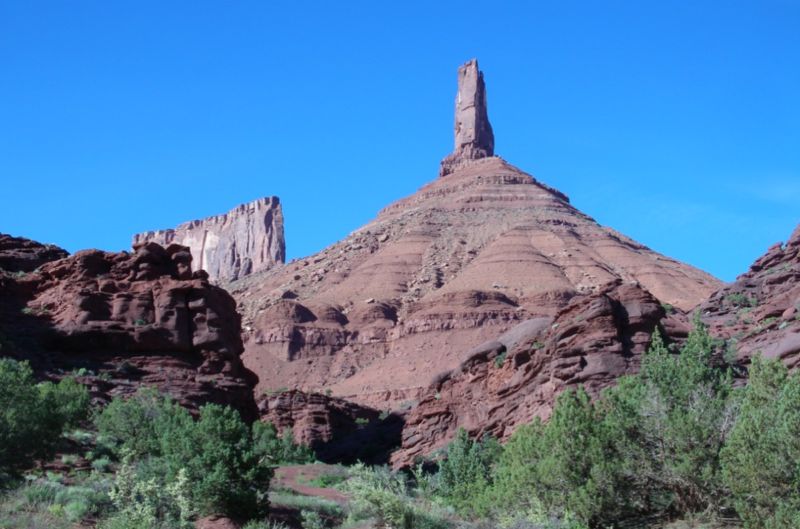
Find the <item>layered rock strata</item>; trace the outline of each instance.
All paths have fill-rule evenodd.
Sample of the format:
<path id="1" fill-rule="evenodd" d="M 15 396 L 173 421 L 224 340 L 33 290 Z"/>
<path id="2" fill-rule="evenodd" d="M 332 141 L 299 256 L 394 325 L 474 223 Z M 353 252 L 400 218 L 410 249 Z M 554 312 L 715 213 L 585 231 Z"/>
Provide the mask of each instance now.
<path id="1" fill-rule="evenodd" d="M 87 250 L 41 265 L 37 271 L 23 275 L 4 274 L 0 280 L 0 330 L 3 342 L 3 354 L 29 360 L 38 373 L 49 377 L 72 372 L 91 387 L 95 396 L 102 399 L 131 393 L 144 386 L 153 386 L 169 394 L 192 410 L 209 401 L 235 406 L 249 419 L 255 418 L 256 410 L 252 390 L 258 379 L 242 365 L 240 356 L 243 351 L 240 320 L 233 298 L 220 288 L 211 285 L 205 272 L 191 270 L 192 257 L 187 247 L 171 244 L 167 249 L 154 243 L 138 245 L 134 254 Z"/>
<path id="2" fill-rule="evenodd" d="M 710 325 L 711 332 L 717 337 L 726 340 L 730 358 L 746 365 L 754 355 L 761 354 L 769 358 L 779 358 L 791 368 L 797 368 L 800 363 L 800 227 L 799 225 L 786 243 L 774 245 L 735 281 L 716 292 L 699 307 L 703 320 Z"/>
<path id="3" fill-rule="evenodd" d="M 253 202 L 238 206 L 226 214 L 188 222 L 173 229 L 146 232 L 134 235 L 133 246 L 148 242 L 155 242 L 162 245 L 177 244 L 189 247 L 197 269 L 205 270 L 211 279 L 217 281 L 228 281 L 237 279 L 253 273 L 271 268 L 285 261 L 285 245 L 283 215 L 279 198 L 274 196 L 259 199 Z"/>
<path id="4" fill-rule="evenodd" d="M 678 314 L 668 316 L 659 301 L 640 286 L 616 281 L 591 294 L 577 296 L 553 316 L 527 320 L 497 338 L 472 349 L 456 369 L 440 373 L 421 397 L 418 405 L 406 415 L 401 447 L 391 456 L 394 466 L 406 466 L 446 445 L 461 427 L 477 438 L 487 434 L 504 440 L 521 424 L 529 422 L 535 417 L 548 417 L 557 395 L 567 388 L 582 386 L 592 395 L 613 384 L 620 376 L 638 371 L 640 357 L 649 344 L 651 334 L 661 321 L 675 333 L 685 332 L 684 318 Z"/>
<path id="5" fill-rule="evenodd" d="M 470 349 L 533 317 L 552 317 L 576 296 L 593 292 L 612 281 L 637 282 L 663 302 L 688 310 L 721 286 L 712 276 L 662 255 L 600 224 L 571 206 L 566 197 L 498 157 L 481 159 L 425 186 L 415 194 L 384 209 L 377 219 L 320 253 L 230 284 L 245 322 L 245 364 L 260 376 L 260 391 L 285 387 L 316 391 L 331 390 L 334 395 L 376 408 L 396 407 L 415 400 L 436 373 L 457 367 Z"/>

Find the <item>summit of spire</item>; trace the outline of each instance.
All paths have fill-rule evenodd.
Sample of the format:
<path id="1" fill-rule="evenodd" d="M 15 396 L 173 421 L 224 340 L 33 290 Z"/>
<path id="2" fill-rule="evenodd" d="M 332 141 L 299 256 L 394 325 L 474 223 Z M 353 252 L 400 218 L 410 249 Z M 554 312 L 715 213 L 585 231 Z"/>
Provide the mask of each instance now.
<path id="1" fill-rule="evenodd" d="M 488 118 L 486 91 L 483 74 L 480 70 L 476 59 L 472 59 L 458 68 L 458 89 L 455 106 L 454 141 L 454 151 L 443 160 L 440 172 L 441 176 L 451 173 L 456 167 L 466 161 L 494 156 L 494 138 L 492 128 Z"/>

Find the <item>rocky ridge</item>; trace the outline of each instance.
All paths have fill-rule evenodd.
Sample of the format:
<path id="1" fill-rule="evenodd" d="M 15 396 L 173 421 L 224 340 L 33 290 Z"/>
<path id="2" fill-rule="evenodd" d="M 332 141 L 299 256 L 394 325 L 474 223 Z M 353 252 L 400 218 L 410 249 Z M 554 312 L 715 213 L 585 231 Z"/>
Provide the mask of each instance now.
<path id="1" fill-rule="evenodd" d="M 755 354 L 762 354 L 768 358 L 779 358 L 791 368 L 797 368 L 800 363 L 800 225 L 794 231 L 787 242 L 773 246 L 751 266 L 749 270 L 711 296 L 699 306 L 702 317 L 715 336 L 727 341 L 730 359 L 746 365 Z"/>
<path id="2" fill-rule="evenodd" d="M 137 246 L 134 254 L 88 250 L 42 264 L 37 271 L 21 275 L 3 273 L 0 277 L 0 327 L 3 355 L 29 360 L 39 375 L 59 377 L 64 373 L 76 373 L 80 381 L 90 386 L 95 397 L 102 400 L 134 392 L 142 386 L 153 386 L 171 395 L 191 410 L 206 402 L 231 404 L 252 420 L 257 415 L 252 390 L 258 379 L 242 365 L 240 357 L 243 349 L 240 334 L 241 327 L 234 300 L 221 288 L 211 285 L 205 272 L 191 270 L 192 257 L 187 247 L 174 245 L 164 248 L 154 242 Z"/>
<path id="3" fill-rule="evenodd" d="M 282 264 L 285 260 L 285 244 L 282 208 L 278 197 L 271 196 L 238 206 L 226 214 L 187 222 L 174 229 L 144 232 L 133 236 L 133 247 L 149 241 L 166 246 L 173 243 L 189 247 L 197 269 L 205 270 L 211 279 L 219 281 L 229 281 Z"/>
<path id="4" fill-rule="evenodd" d="M 54 245 L 44 244 L 31 240 L 0 233 L 0 270 L 19 273 L 30 272 L 50 261 L 63 258 L 68 256 L 68 252 Z"/>
<path id="5" fill-rule="evenodd" d="M 543 317 L 527 320 L 498 337 L 471 350 L 464 361 L 454 370 L 440 373 L 421 397 L 418 404 L 406 415 L 401 447 L 391 455 L 395 466 L 411 465 L 416 457 L 425 456 L 446 445 L 461 427 L 477 439 L 486 434 L 505 440 L 521 424 L 529 422 L 535 417 L 547 418 L 557 395 L 565 389 L 583 385 L 592 396 L 614 383 L 618 377 L 638 371 L 640 357 L 649 344 L 651 334 L 667 314 L 659 301 L 639 285 L 615 281 L 591 294 L 578 296 L 552 317 Z M 666 323 L 675 335 L 685 331 L 683 321 L 679 318 Z"/>

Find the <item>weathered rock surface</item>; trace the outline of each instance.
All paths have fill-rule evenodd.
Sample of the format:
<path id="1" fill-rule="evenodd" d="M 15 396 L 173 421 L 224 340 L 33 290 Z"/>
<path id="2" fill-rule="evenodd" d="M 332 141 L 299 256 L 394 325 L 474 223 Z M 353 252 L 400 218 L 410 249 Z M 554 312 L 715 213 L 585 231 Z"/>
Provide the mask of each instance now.
<path id="1" fill-rule="evenodd" d="M 291 430 L 296 441 L 311 447 L 321 461 L 353 463 L 359 461 L 374 464 L 386 464 L 388 453 L 400 444 L 400 434 L 403 422 L 399 416 L 353 403 L 346 400 L 318 393 L 307 393 L 295 390 L 290 390 L 262 396 L 258 399 L 258 408 L 261 419 L 272 423 L 281 432 Z"/>
<path id="2" fill-rule="evenodd" d="M 777 244 L 772 247 L 735 281 L 716 292 L 699 307 L 703 320 L 708 323 L 713 334 L 728 341 L 728 347 L 739 362 L 746 364 L 756 354 L 760 353 L 769 358 L 779 358 L 792 369 L 800 366 L 800 225 L 785 244 Z"/>
<path id="3" fill-rule="evenodd" d="M 611 281 L 638 282 L 660 300 L 685 310 L 693 307 L 721 285 L 716 278 L 658 253 L 600 224 L 571 206 L 566 197 L 497 157 L 479 160 L 422 188 L 419 192 L 384 209 L 374 221 L 316 255 L 241 280 L 229 285 L 245 321 L 245 364 L 260 376 L 260 391 L 287 387 L 315 391 L 331 389 L 335 395 L 380 409 L 414 400 L 435 374 L 458 366 L 469 349 L 498 335 L 525 320 L 554 315 L 575 296 L 596 290 Z"/>
<path id="4" fill-rule="evenodd" d="M 2 354 L 29 360 L 39 374 L 55 376 L 75 370 L 99 399 L 133 392 L 142 386 L 155 386 L 193 409 L 206 402 L 230 404 L 252 419 L 257 415 L 252 390 L 258 379 L 243 366 L 240 357 L 242 350 L 240 319 L 233 298 L 220 288 L 211 285 L 204 271 L 192 272 L 189 249 L 175 244 L 165 249 L 153 242 L 138 246 L 134 254 L 84 250 L 69 257 L 44 264 L 35 272 L 21 276 L 5 274 L 0 278 L 0 332 L 4 341 Z"/>
<path id="5" fill-rule="evenodd" d="M 667 314 L 658 300 L 636 284 L 626 284 L 616 281 L 591 294 L 578 296 L 552 317 L 529 320 L 496 339 L 476 347 L 457 369 L 439 374 L 407 416 L 401 447 L 391 456 L 394 466 L 411 465 L 416 457 L 427 455 L 451 441 L 459 427 L 476 436 L 489 434 L 504 440 L 521 424 L 529 422 L 535 417 L 547 418 L 557 395 L 567 388 L 583 385 L 592 396 L 612 384 L 621 376 L 636 372 L 642 354 L 649 344 L 651 333 Z"/>
<path id="6" fill-rule="evenodd" d="M 27 239 L 0 233 L 0 269 L 10 272 L 30 272 L 47 262 L 66 257 L 68 252 L 54 245 L 44 244 Z"/>
<path id="7" fill-rule="evenodd" d="M 456 368 L 467 358 L 469 350 L 530 319 L 556 316 L 574 297 L 600 291 L 609 281 L 636 282 L 661 301 L 688 311 L 721 285 L 708 274 L 660 254 L 598 223 L 572 206 L 567 197 L 498 157 L 475 158 L 380 212 L 376 219 L 318 254 L 244 278 L 229 285 L 243 315 L 246 365 L 260 376 L 259 392 L 285 387 L 323 393 L 329 389 L 335 395 L 378 409 L 397 409 L 413 403 L 438 373 Z M 471 132 L 465 145 L 488 148 L 485 137 Z M 475 64 L 466 69 L 477 87 L 482 87 Z M 483 112 L 470 107 L 478 120 Z"/>
<path id="8" fill-rule="evenodd" d="M 148 242 L 154 242 L 166 246 L 174 243 L 189 247 L 195 263 L 195 268 L 207 271 L 212 280 L 225 281 L 234 280 L 255 272 L 269 269 L 285 261 L 285 246 L 283 216 L 279 198 L 274 196 L 259 199 L 253 202 L 238 206 L 226 214 L 188 222 L 173 229 L 146 232 L 134 235 L 133 246 Z"/>
<path id="9" fill-rule="evenodd" d="M 486 90 L 482 72 L 479 70 L 477 60 L 472 59 L 460 67 L 458 71 L 458 88 L 455 106 L 455 121 L 454 132 L 455 142 L 454 151 L 443 160 L 440 169 L 440 176 L 445 176 L 469 161 L 494 156 L 494 136 L 488 117 Z"/>

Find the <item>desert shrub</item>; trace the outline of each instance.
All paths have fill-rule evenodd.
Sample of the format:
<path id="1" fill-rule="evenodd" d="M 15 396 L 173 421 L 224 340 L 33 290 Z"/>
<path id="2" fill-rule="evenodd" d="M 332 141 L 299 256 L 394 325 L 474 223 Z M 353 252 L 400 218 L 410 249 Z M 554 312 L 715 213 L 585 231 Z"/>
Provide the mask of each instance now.
<path id="1" fill-rule="evenodd" d="M 138 459 L 148 455 L 161 454 L 161 438 L 171 434 L 181 435 L 190 428 L 191 418 L 187 411 L 166 396 L 151 388 L 142 388 L 131 398 L 114 398 L 95 418 L 95 424 L 104 442 L 109 444 L 119 457 L 122 453 L 130 454 L 132 458 Z"/>
<path id="2" fill-rule="evenodd" d="M 447 529 L 451 524 L 432 504 L 420 509 L 415 503 L 414 494 L 404 474 L 391 471 L 384 467 L 370 468 L 358 463 L 351 470 L 351 477 L 345 484 L 346 489 L 351 495 L 351 518 L 357 520 L 372 519 L 380 526 L 398 529 Z"/>
<path id="3" fill-rule="evenodd" d="M 663 512 L 674 515 L 712 511 L 719 507 L 725 493 L 721 475 L 720 454 L 736 414 L 736 399 L 731 398 L 732 386 L 730 373 L 718 364 L 717 345 L 697 318 L 695 326 L 678 354 L 670 353 L 657 331 L 643 359 L 639 375 L 622 378 L 594 404 L 583 389 L 565 391 L 560 395 L 548 422 L 535 421 L 518 429 L 506 444 L 493 473 L 489 496 L 497 514 L 530 520 L 533 512 L 538 519 L 600 526 L 648 513 Z"/>
<path id="4" fill-rule="evenodd" d="M 103 529 L 110 529 L 155 527 L 191 527 L 190 519 L 194 514 L 190 497 L 190 484 L 186 471 L 180 470 L 174 480 L 165 482 L 155 477 L 144 478 L 128 455 L 118 470 L 110 496 L 117 510 L 113 516 L 104 522 Z"/>
<path id="5" fill-rule="evenodd" d="M 270 464 L 275 465 L 312 463 L 315 459 L 314 452 L 306 445 L 295 443 L 291 430 L 287 428 L 282 435 L 278 435 L 277 430 L 271 422 L 255 422 L 252 426 L 254 448 L 267 456 Z"/>
<path id="6" fill-rule="evenodd" d="M 490 484 L 492 467 L 498 458 L 502 449 L 497 441 L 491 437 L 487 437 L 480 441 L 471 440 L 463 428 L 458 430 L 456 437 L 448 446 L 444 458 L 439 463 L 439 470 L 435 484 L 435 492 L 462 513 L 485 513 L 489 507 L 485 504 L 484 496 Z"/>
<path id="7" fill-rule="evenodd" d="M 90 409 L 91 398 L 86 387 L 72 378 L 68 377 L 61 380 L 56 384 L 49 382 L 40 385 L 40 389 L 45 406 L 52 410 L 59 421 L 59 426 L 62 431 L 66 428 L 75 428 L 88 418 Z"/>
<path id="8" fill-rule="evenodd" d="M 604 456 L 599 422 L 593 405 L 583 388 L 563 392 L 558 398 L 550 420 L 546 423 L 537 420 L 518 429 L 506 444 L 494 472 L 494 482 L 491 495 L 498 511 L 527 519 L 535 512 L 539 518 L 556 521 L 574 518 L 586 522 L 600 517 L 609 491 L 604 489 Z"/>
<path id="9" fill-rule="evenodd" d="M 201 515 L 218 513 L 249 517 L 263 511 L 266 506 L 266 494 L 273 472 L 269 463 L 273 458 L 273 445 L 262 442 L 259 427 L 249 428 L 232 408 L 211 404 L 201 407 L 199 419 L 194 421 L 188 412 L 170 399 L 151 390 L 144 390 L 126 400 L 114 399 L 95 420 L 101 435 L 111 440 L 116 457 L 127 457 L 134 476 L 129 480 L 144 487 L 166 489 L 181 480 L 182 475 L 193 485 L 187 493 L 192 510 Z M 161 515 L 163 509 L 159 507 L 155 512 L 158 520 L 162 521 L 174 516 Z M 172 497 L 163 497 L 164 502 Z"/>
<path id="10" fill-rule="evenodd" d="M 643 358 L 639 376 L 622 380 L 617 386 L 606 393 L 602 402 L 609 454 L 618 464 L 613 481 L 618 499 L 632 512 L 667 511 L 677 515 L 718 508 L 723 492 L 719 455 L 735 416 L 735 402 L 731 399 L 732 383 L 729 371 L 715 366 L 716 343 L 709 335 L 704 325 L 696 317 L 694 327 L 678 355 L 670 353 L 657 331 L 654 335 L 651 346 Z"/>
<path id="11" fill-rule="evenodd" d="M 242 529 L 288 529 L 286 525 L 280 522 L 269 520 L 262 521 L 256 520 L 251 520 L 244 525 Z"/>
<path id="12" fill-rule="evenodd" d="M 201 408 L 199 420 L 190 424 L 189 430 L 177 431 L 177 439 L 168 434 L 162 441 L 162 448 L 169 473 L 174 480 L 181 470 L 185 469 L 192 484 L 192 494 L 196 507 L 201 514 L 221 513 L 234 513 L 249 517 L 257 514 L 264 500 L 273 472 L 266 462 L 271 455 L 264 446 L 255 444 L 251 430 L 241 419 L 238 413 L 231 408 L 210 404 Z"/>
<path id="13" fill-rule="evenodd" d="M 750 369 L 749 384 L 741 390 L 742 398 L 740 413 L 722 454 L 723 476 L 732 496 L 734 505 L 748 529 L 787 529 L 800 527 L 800 377 L 796 374 L 790 375 L 786 367 L 778 360 L 769 361 L 755 358 Z"/>
<path id="14" fill-rule="evenodd" d="M 75 424 L 88 414 L 89 398 L 86 389 L 70 379 L 65 379 L 57 384 L 47 383 L 37 385 L 32 372 L 28 364 L 3 357 L 0 361 L 0 472 L 15 472 L 31 465 L 33 459 L 51 456 L 58 440 L 67 425 Z"/>

